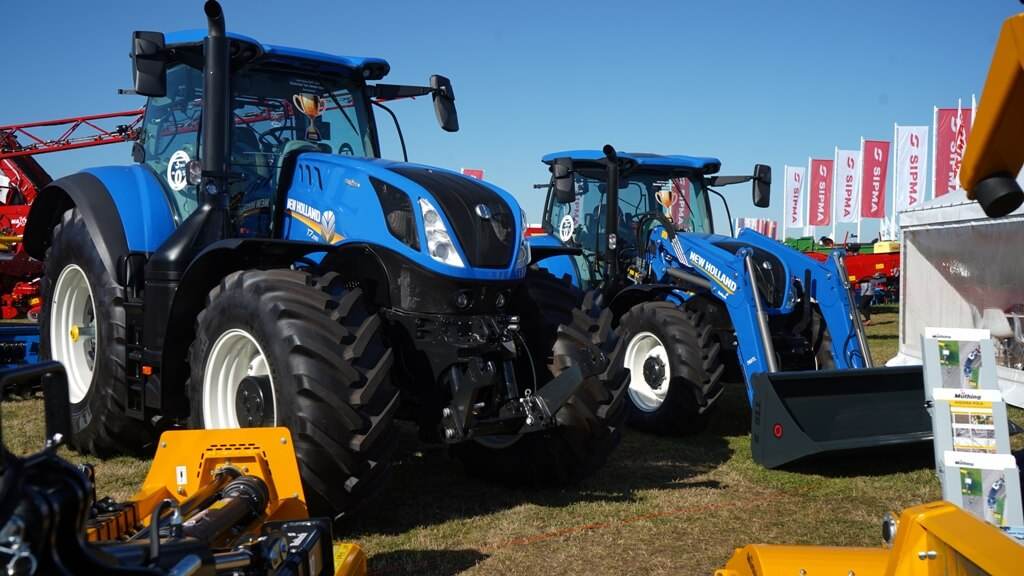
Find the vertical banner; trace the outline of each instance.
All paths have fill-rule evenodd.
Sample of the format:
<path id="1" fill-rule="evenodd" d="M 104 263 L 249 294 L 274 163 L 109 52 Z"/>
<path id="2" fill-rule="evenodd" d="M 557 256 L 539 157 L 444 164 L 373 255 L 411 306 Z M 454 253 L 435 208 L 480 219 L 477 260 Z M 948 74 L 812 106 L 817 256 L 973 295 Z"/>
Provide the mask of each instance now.
<path id="1" fill-rule="evenodd" d="M 804 225 L 803 183 L 805 179 L 805 168 L 786 165 L 784 171 L 784 187 L 786 199 L 784 220 L 786 228 L 802 228 Z"/>
<path id="2" fill-rule="evenodd" d="M 959 108 L 935 108 L 934 140 L 933 197 L 940 197 L 959 188 L 959 171 L 963 156 L 963 151 L 970 133 L 972 114 L 972 110 Z"/>
<path id="3" fill-rule="evenodd" d="M 461 173 L 466 176 L 480 180 L 484 179 L 484 169 L 461 168 Z"/>
<path id="4" fill-rule="evenodd" d="M 861 196 L 861 218 L 879 219 L 885 216 L 885 197 L 890 143 L 886 141 L 864 140 L 862 147 Z"/>
<path id="5" fill-rule="evenodd" d="M 672 178 L 671 184 L 674 201 L 672 207 L 672 211 L 671 218 L 674 224 L 678 227 L 685 225 L 686 230 L 690 228 L 690 223 L 691 218 L 690 209 L 691 195 L 689 178 Z"/>
<path id="6" fill-rule="evenodd" d="M 833 160 L 827 159 L 812 159 L 810 163 L 810 175 L 808 196 L 809 200 L 809 207 L 808 218 L 810 226 L 827 226 L 832 223 L 831 216 L 833 177 Z"/>
<path id="7" fill-rule="evenodd" d="M 835 179 L 837 194 L 837 202 L 836 217 L 838 222 L 847 224 L 859 222 L 859 188 L 857 179 L 859 174 L 858 168 L 859 150 L 844 150 L 840 149 L 836 151 Z"/>
<path id="8" fill-rule="evenodd" d="M 895 144 L 894 189 L 896 212 L 918 207 L 925 200 L 925 181 L 927 172 L 928 146 L 928 126 L 903 126 L 896 124 L 895 129 Z"/>

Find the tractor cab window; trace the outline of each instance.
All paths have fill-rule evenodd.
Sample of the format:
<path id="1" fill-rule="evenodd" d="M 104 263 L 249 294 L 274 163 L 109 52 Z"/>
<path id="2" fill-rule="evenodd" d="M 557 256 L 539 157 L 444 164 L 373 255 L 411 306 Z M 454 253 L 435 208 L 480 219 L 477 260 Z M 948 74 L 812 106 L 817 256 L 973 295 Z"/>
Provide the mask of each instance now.
<path id="1" fill-rule="evenodd" d="M 232 132 L 231 164 L 236 176 L 230 190 L 232 207 L 239 236 L 266 236 L 269 231 L 272 203 L 284 158 L 293 151 L 306 150 L 361 157 L 376 157 L 370 131 L 365 100 L 362 92 L 352 83 L 342 77 L 309 75 L 288 69 L 258 69 L 236 76 L 233 80 L 232 110 L 234 121 Z"/>
<path id="2" fill-rule="evenodd" d="M 188 217 L 197 207 L 195 187 L 187 184 L 186 167 L 189 161 L 198 157 L 198 139 L 201 115 L 203 78 L 200 70 L 178 63 L 167 70 L 167 92 L 165 97 L 153 97 L 148 100 L 138 145 L 144 150 L 144 164 L 152 170 L 165 189 L 176 217 L 180 222 Z"/>
<path id="3" fill-rule="evenodd" d="M 648 217 L 656 212 L 670 219 L 680 231 L 700 233 L 712 232 L 705 190 L 699 177 L 675 176 L 652 173 L 635 172 L 621 179 L 617 207 L 618 223 L 616 232 L 619 246 L 625 249 L 636 245 L 638 237 L 657 222 Z M 593 177 L 578 171 L 575 177 L 576 200 L 568 204 L 561 204 L 551 195 L 546 211 L 545 228 L 564 242 L 592 253 L 604 253 L 607 236 L 605 229 L 609 209 L 606 194 L 607 189 L 603 176 Z"/>

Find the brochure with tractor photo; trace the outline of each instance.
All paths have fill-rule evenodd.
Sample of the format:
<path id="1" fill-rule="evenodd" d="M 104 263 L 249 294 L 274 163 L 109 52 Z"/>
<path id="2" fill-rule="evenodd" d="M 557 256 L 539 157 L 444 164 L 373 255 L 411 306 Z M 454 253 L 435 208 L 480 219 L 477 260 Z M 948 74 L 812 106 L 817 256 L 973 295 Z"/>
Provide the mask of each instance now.
<path id="1" fill-rule="evenodd" d="M 932 401 L 931 407 L 936 465 L 942 485 L 944 499 L 997 526 L 1023 525 L 1019 471 L 1010 450 L 1007 409 L 997 382 L 994 347 L 987 330 L 942 329 L 928 328 L 922 338 L 926 397 Z"/>

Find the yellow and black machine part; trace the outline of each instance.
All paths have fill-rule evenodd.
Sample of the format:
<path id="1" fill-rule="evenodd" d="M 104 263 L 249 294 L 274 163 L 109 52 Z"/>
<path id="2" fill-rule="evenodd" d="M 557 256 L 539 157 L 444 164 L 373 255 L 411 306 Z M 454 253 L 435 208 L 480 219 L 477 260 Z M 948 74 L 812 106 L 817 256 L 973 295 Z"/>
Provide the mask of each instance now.
<path id="1" fill-rule="evenodd" d="M 724 568 L 717 570 L 715 576 L 983 576 L 1010 576 L 1024 573 L 1024 545 L 995 527 L 952 504 L 945 502 L 933 502 L 905 509 L 898 520 L 888 517 L 883 521 L 882 534 L 888 545 L 876 548 L 772 545 L 755 544 L 736 549 Z"/>
<path id="2" fill-rule="evenodd" d="M 361 576 L 366 574 L 366 557 L 356 544 L 334 544 L 331 519 L 309 518 L 290 432 L 286 428 L 168 431 L 162 435 L 146 478 L 136 495 L 126 502 L 95 498 L 92 468 L 74 465 L 57 455 L 57 448 L 70 429 L 66 378 L 61 364 L 50 362 L 0 373 L 0 384 L 6 385 L 31 380 L 41 381 L 46 399 L 47 446 L 39 453 L 25 457 L 14 456 L 4 448 L 0 454 L 0 563 L 10 575 L 57 574 L 111 574 Z"/>

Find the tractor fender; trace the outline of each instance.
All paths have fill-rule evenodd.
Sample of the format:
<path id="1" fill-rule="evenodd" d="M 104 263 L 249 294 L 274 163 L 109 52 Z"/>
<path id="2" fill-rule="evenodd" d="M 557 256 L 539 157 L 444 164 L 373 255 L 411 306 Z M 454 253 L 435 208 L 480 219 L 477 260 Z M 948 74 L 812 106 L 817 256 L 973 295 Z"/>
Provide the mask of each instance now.
<path id="1" fill-rule="evenodd" d="M 628 287 L 618 292 L 612 299 L 608 306 L 612 312 L 615 324 L 627 312 L 636 305 L 647 302 L 655 302 L 668 300 L 668 297 L 676 293 L 677 287 L 665 284 L 642 284 Z"/>
<path id="2" fill-rule="evenodd" d="M 91 231 L 98 250 L 104 263 L 114 278 L 118 278 L 116 266 L 120 258 L 131 252 L 152 252 L 174 231 L 175 223 L 169 201 L 163 188 L 149 169 L 141 166 L 94 168 L 56 180 L 44 188 L 33 202 L 24 234 L 24 247 L 33 258 L 42 259 L 52 239 L 52 231 L 65 211 L 74 206 L 78 209 Z"/>
<path id="3" fill-rule="evenodd" d="M 208 294 L 227 275 L 240 270 L 259 268 L 289 267 L 297 261 L 314 253 L 329 251 L 331 247 L 316 243 L 287 240 L 252 238 L 235 238 L 218 241 L 208 246 L 199 253 L 188 266 L 179 282 L 168 318 L 180 320 L 168 322 L 163 341 L 161 382 L 183 384 L 188 376 L 185 366 L 189 347 L 195 336 L 195 319 L 205 305 Z M 161 406 L 172 406 L 181 398 L 175 385 L 161 385 Z"/>

